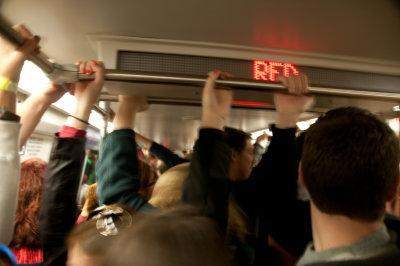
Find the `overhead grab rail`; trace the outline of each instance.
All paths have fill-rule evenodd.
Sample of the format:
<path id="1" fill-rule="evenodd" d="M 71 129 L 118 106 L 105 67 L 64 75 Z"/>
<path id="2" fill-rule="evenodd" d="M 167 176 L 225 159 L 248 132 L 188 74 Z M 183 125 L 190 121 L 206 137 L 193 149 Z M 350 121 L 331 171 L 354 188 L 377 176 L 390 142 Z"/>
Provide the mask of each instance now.
<path id="1" fill-rule="evenodd" d="M 176 84 L 185 85 L 192 85 L 203 86 L 207 78 L 203 76 L 168 74 L 164 73 L 145 73 L 116 70 L 106 70 L 105 79 L 109 81 L 137 82 L 150 83 Z M 342 88 L 332 88 L 312 86 L 308 88 L 311 94 L 349 97 L 373 99 L 379 100 L 400 101 L 400 93 L 392 93 L 372 91 L 348 89 Z M 216 86 L 238 88 L 249 90 L 258 90 L 287 92 L 287 88 L 281 84 L 272 82 L 249 80 L 230 78 L 232 79 L 220 80 L 216 80 Z"/>
<path id="2" fill-rule="evenodd" d="M 105 81 L 137 82 L 158 84 L 161 83 L 166 84 L 189 85 L 202 86 L 208 77 L 204 76 L 195 76 L 160 73 L 152 73 L 136 72 L 105 69 Z M 78 66 L 69 64 L 67 65 L 61 65 L 53 62 L 44 54 L 41 51 L 39 54 L 30 56 L 29 59 L 45 72 L 49 79 L 58 84 L 66 84 L 83 80 L 90 80 L 95 77 L 89 76 L 79 73 Z M 400 101 L 400 93 L 394 93 L 360 90 L 341 88 L 333 88 L 310 86 L 309 90 L 311 94 L 361 98 L 380 100 Z M 251 80 L 233 79 L 217 80 L 215 85 L 235 88 L 239 88 L 249 90 L 256 90 L 277 91 L 286 92 L 287 90 L 284 86 L 278 83 Z M 24 40 L 17 32 L 13 30 L 9 23 L 0 15 L 0 35 L 15 45 L 18 46 L 22 45 Z"/>

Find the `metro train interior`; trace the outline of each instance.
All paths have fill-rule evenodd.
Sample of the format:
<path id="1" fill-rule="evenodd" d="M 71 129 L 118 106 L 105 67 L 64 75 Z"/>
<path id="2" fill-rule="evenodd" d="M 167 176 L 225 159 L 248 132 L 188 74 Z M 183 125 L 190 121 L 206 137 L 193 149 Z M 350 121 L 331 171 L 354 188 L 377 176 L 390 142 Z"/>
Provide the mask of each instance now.
<path id="1" fill-rule="evenodd" d="M 306 3 L 288 0 L 282 1 L 231 2 L 217 1 L 155 1 L 147 2 L 125 1 L 52 1 L 4 0 L 1 7 L 2 16 L 11 24 L 24 23 L 33 33 L 42 36 L 41 51 L 57 64 L 72 64 L 79 60 L 97 59 L 103 61 L 107 69 L 120 73 L 128 72 L 145 73 L 163 76 L 176 76 L 205 78 L 208 71 L 218 69 L 232 73 L 239 80 L 253 81 L 260 80 L 273 85 L 276 75 L 288 71 L 308 74 L 311 86 L 324 89 L 318 93 L 315 107 L 302 119 L 309 120 L 334 107 L 350 105 L 363 107 L 383 114 L 389 118 L 396 117 L 397 95 L 400 82 L 400 53 L 398 49 L 400 41 L 400 9 L 398 1 L 343 1 L 327 3 L 315 0 Z M 195 141 L 199 124 L 201 84 L 186 84 L 182 81 L 150 80 L 106 80 L 102 99 L 108 100 L 100 104 L 102 111 L 94 130 L 98 132 L 103 131 L 108 108 L 116 110 L 115 95 L 122 93 L 147 95 L 152 106 L 148 111 L 139 115 L 136 131 L 175 150 L 190 149 Z M 259 134 L 274 121 L 273 88 L 257 88 L 236 86 L 233 107 L 228 120 L 230 126 L 240 128 L 247 132 Z M 39 129 L 51 132 L 58 127 L 56 119 L 49 118 Z M 351 90 L 348 94 L 336 94 L 335 89 Z M 380 93 L 391 93 L 394 97 L 379 97 Z M 362 92 L 355 95 L 352 90 Z M 365 97 L 370 91 L 373 96 Z M 55 113 L 62 116 L 64 111 Z"/>
<path id="2" fill-rule="evenodd" d="M 274 92 L 287 93 L 287 89 L 278 80 L 278 75 L 286 77 L 306 74 L 309 81 L 309 93 L 315 97 L 314 105 L 301 115 L 296 128 L 303 132 L 323 114 L 337 107 L 352 106 L 367 109 L 386 121 L 400 137 L 400 0 L 340 0 L 332 1 L 310 0 L 219 1 L 171 0 L 167 1 L 101 0 L 70 0 L 66 1 L 44 0 L 0 0 L 0 36 L 17 47 L 25 41 L 10 26 L 22 23 L 35 35 L 40 36 L 40 53 L 28 58 L 24 65 L 18 86 L 17 107 L 49 81 L 65 86 L 70 83 L 93 78 L 79 73 L 76 62 L 94 59 L 103 62 L 105 66 L 104 84 L 98 101 L 91 112 L 86 135 L 85 155 L 82 159 L 87 166 L 79 169 L 80 177 L 78 199 L 82 200 L 88 186 L 95 182 L 94 169 L 103 137 L 114 129 L 113 118 L 118 108 L 118 95 L 131 95 L 146 96 L 151 108 L 137 114 L 134 131 L 182 156 L 191 152 L 199 134 L 202 112 L 202 90 L 209 72 L 217 69 L 232 74 L 229 78 L 215 81 L 217 85 L 233 88 L 232 106 L 224 125 L 249 133 L 253 142 L 264 133 L 271 135 L 271 125 L 275 123 L 277 116 L 274 100 Z M 20 151 L 21 163 L 35 157 L 49 162 L 53 142 L 58 139 L 54 135 L 72 114 L 76 99 L 71 95 L 66 95 L 47 110 L 34 132 Z M 283 249 L 279 251 L 284 261 L 281 265 L 294 265 L 299 255 Z M 297 198 L 308 198 L 309 194 L 302 187 Z M 400 189 L 395 212 L 400 218 Z M 154 176 L 162 175 L 153 164 Z M 269 141 L 263 141 L 264 149 Z M 255 165 L 252 161 L 250 172 Z"/>

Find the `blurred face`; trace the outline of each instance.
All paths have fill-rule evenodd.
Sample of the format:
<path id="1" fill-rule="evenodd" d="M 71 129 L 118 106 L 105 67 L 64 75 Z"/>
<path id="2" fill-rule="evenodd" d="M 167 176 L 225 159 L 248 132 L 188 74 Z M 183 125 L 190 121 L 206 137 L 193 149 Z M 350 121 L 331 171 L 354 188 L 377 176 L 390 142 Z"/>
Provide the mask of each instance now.
<path id="1" fill-rule="evenodd" d="M 254 161 L 254 149 L 252 144 L 251 143 L 250 139 L 249 138 L 246 142 L 246 146 L 245 147 L 241 152 L 233 151 L 230 170 L 230 179 L 236 181 L 240 181 L 248 179 L 251 173 L 253 167 Z"/>

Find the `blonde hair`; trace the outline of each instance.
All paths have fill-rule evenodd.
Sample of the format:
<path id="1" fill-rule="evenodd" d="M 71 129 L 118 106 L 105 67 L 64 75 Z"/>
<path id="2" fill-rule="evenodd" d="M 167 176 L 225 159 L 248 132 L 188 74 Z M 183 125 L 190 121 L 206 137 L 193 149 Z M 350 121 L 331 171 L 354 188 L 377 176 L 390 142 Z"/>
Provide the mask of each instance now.
<path id="1" fill-rule="evenodd" d="M 171 209 L 177 206 L 180 201 L 182 193 L 182 189 L 184 181 L 188 175 L 190 167 L 190 162 L 186 163 L 183 163 L 171 168 L 159 177 L 155 185 L 152 196 L 149 202 L 151 204 L 162 209 Z M 230 195 L 228 209 L 227 240 L 229 241 L 235 237 L 244 243 L 249 233 L 247 222 L 247 216 L 235 201 L 233 195 Z"/>
<path id="2" fill-rule="evenodd" d="M 87 191 L 84 197 L 85 199 L 84 205 L 82 209 L 82 212 L 84 212 L 87 214 L 91 213 L 91 212 L 99 206 L 98 204 L 97 191 L 96 193 L 97 187 L 97 183 L 93 183 L 87 187 Z"/>
<path id="3" fill-rule="evenodd" d="M 184 163 L 173 167 L 169 169 L 160 176 L 155 184 L 152 196 L 148 202 L 153 205 L 162 209 L 170 209 L 178 205 L 182 194 L 182 190 L 183 184 L 189 172 L 190 163 Z"/>

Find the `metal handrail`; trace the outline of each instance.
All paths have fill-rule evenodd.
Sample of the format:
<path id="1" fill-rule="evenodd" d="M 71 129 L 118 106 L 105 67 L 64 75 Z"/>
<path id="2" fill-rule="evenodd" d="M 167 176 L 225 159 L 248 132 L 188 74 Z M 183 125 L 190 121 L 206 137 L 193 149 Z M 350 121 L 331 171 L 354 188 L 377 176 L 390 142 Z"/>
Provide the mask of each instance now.
<path id="1" fill-rule="evenodd" d="M 135 72 L 114 70 L 106 70 L 105 76 L 105 80 L 110 81 L 135 82 L 150 83 L 176 84 L 181 85 L 188 85 L 203 86 L 208 77 L 204 76 L 195 76 L 158 73 Z M 311 94 L 320 95 L 325 95 L 349 97 L 372 99 L 380 100 L 399 101 L 400 99 L 400 93 L 382 92 L 353 89 L 328 87 L 310 86 L 309 90 Z M 287 92 L 287 88 L 280 83 L 264 81 L 238 79 L 230 78 L 232 79 L 220 80 L 215 81 L 217 86 L 236 88 L 250 90 Z"/>
<path id="2" fill-rule="evenodd" d="M 149 73 L 113 70 L 109 69 L 105 71 L 105 81 L 114 81 L 133 82 L 173 84 L 203 86 L 207 78 L 206 76 L 195 76 L 160 73 Z M 78 73 L 78 67 L 73 65 L 60 65 L 50 61 L 50 59 L 43 53 L 41 52 L 35 55 L 31 55 L 29 59 L 45 72 L 51 80 L 59 84 L 71 83 L 81 80 L 89 80 L 95 77 Z M 400 93 L 394 93 L 353 89 L 311 86 L 309 90 L 311 94 L 363 98 L 381 100 L 400 101 Z M 284 86 L 278 83 L 251 80 L 235 79 L 227 79 L 225 80 L 217 80 L 215 85 L 250 90 L 278 91 L 283 92 L 288 91 Z M 21 46 L 24 40 L 17 32 L 13 30 L 9 23 L 0 15 L 0 35 L 15 45 Z"/>

